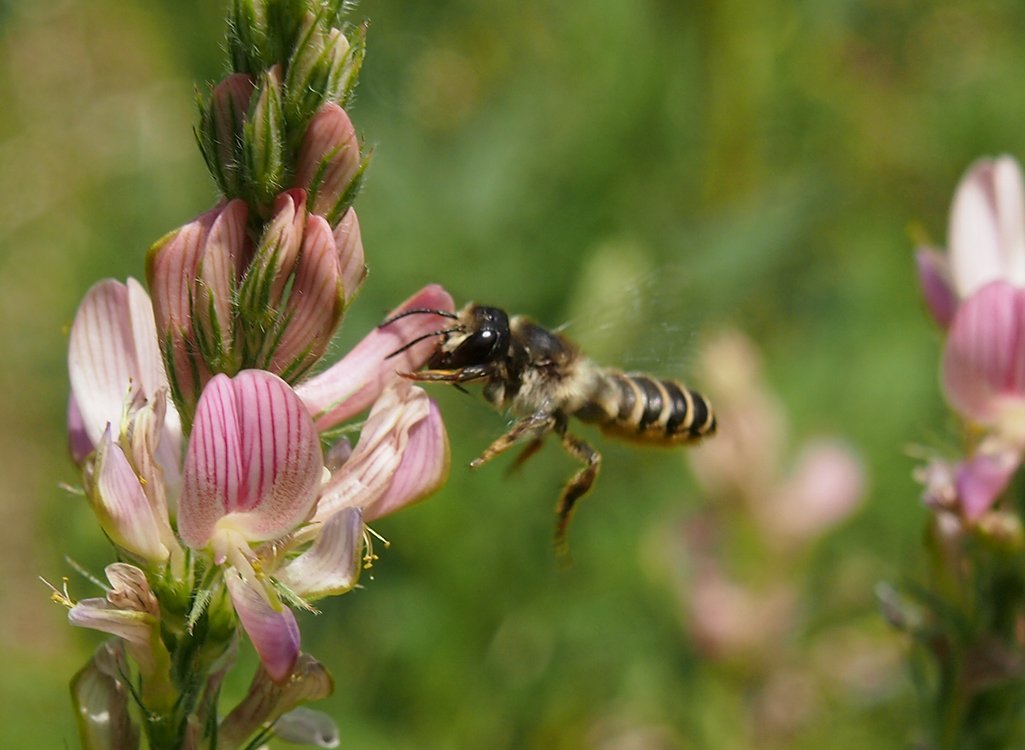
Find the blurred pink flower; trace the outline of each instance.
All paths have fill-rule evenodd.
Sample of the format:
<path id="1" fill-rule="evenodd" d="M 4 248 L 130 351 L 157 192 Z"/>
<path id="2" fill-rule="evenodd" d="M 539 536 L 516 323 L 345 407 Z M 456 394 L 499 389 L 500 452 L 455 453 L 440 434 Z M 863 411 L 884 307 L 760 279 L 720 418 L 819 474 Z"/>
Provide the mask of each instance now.
<path id="1" fill-rule="evenodd" d="M 763 525 L 769 532 L 769 537 L 784 545 L 808 542 L 820 536 L 849 517 L 861 505 L 865 492 L 864 470 L 855 452 L 845 443 L 835 440 L 817 439 L 804 445 L 793 470 L 775 489 L 762 506 L 755 506 Z"/>
<path id="2" fill-rule="evenodd" d="M 947 256 L 930 247 L 919 247 L 916 258 L 921 285 L 929 308 L 936 320 L 944 327 L 949 326 L 960 303 L 990 282 L 1005 281 L 1017 287 L 1025 287 L 1025 187 L 1020 166 L 1011 156 L 1002 156 L 995 159 L 980 160 L 970 167 L 957 188 L 951 210 L 948 238 L 949 250 Z"/>

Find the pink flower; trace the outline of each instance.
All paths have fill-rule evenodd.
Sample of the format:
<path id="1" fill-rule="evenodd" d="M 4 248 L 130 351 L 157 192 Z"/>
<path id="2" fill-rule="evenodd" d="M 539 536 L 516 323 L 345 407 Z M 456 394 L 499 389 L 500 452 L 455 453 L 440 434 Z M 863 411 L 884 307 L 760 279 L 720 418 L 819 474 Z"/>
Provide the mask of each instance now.
<path id="1" fill-rule="evenodd" d="M 926 489 L 926 499 L 943 497 L 958 508 L 967 520 L 975 522 L 996 502 L 1020 464 L 1025 448 L 1025 184 L 1019 164 L 1009 156 L 975 163 L 958 186 L 952 207 L 949 232 L 950 252 L 946 259 L 931 249 L 918 250 L 919 273 L 931 312 L 948 331 L 942 366 L 943 391 L 952 407 L 970 424 L 985 428 L 982 439 L 973 445 L 967 458 L 948 469 L 949 480 L 939 481 L 940 473 L 932 469 Z"/>
<path id="2" fill-rule="evenodd" d="M 246 370 L 231 378 L 219 374 L 209 383 L 200 400 L 187 453 L 178 527 L 183 542 L 197 551 L 208 550 L 217 564 L 229 563 L 223 575 L 235 609 L 269 674 L 278 681 L 288 677 L 299 653 L 299 632 L 293 615 L 279 597 L 274 580 L 286 585 L 292 594 L 310 599 L 343 592 L 354 586 L 358 573 L 364 511 L 369 519 L 397 509 L 435 490 L 447 473 L 448 449 L 439 414 L 422 390 L 397 379 L 378 400 L 352 456 L 321 486 L 324 469 L 319 440 L 305 405 L 282 379 L 266 371 Z M 313 543 L 297 556 L 287 554 Z"/>
<path id="3" fill-rule="evenodd" d="M 922 247 L 916 252 L 920 280 L 929 310 L 943 327 L 949 326 L 960 303 L 991 282 L 1006 281 L 1018 287 L 1025 287 L 1025 185 L 1020 166 L 1011 156 L 1001 156 L 994 160 L 981 160 L 970 168 L 957 188 L 951 210 L 948 238 L 950 247 L 947 257 L 929 247 Z"/>

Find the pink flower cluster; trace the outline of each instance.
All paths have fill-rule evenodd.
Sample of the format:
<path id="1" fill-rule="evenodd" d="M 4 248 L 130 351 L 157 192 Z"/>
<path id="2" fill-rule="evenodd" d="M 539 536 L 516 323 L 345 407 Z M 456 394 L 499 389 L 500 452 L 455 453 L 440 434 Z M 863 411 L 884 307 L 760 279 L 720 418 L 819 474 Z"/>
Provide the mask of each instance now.
<path id="1" fill-rule="evenodd" d="M 132 279 L 126 285 L 109 279 L 96 285 L 86 296 L 72 325 L 69 358 L 72 387 L 69 423 L 73 456 L 87 467 L 87 494 L 105 531 L 125 557 L 144 570 L 188 580 L 187 561 L 198 557 L 222 569 L 223 583 L 242 624 L 273 678 L 287 678 L 299 654 L 299 635 L 291 609 L 282 602 L 282 589 L 306 602 L 349 590 L 357 581 L 364 522 L 399 509 L 431 493 L 445 480 L 448 464 L 447 440 L 438 410 L 423 391 L 400 378 L 396 371 L 418 367 L 430 354 L 429 342 L 408 349 L 399 363 L 385 357 L 431 327 L 430 316 L 409 316 L 394 326 L 373 331 L 342 360 L 294 389 L 272 372 L 253 369 L 213 376 L 201 393 L 190 437 L 184 439 L 157 347 L 157 329 L 146 292 Z M 103 600 L 84 600 L 71 609 L 72 622 L 125 636 L 126 623 L 145 633 L 159 632 L 160 622 L 152 611 L 147 619 Z M 350 456 L 338 462 L 321 451 L 320 435 L 369 407 L 371 411 Z M 451 298 L 433 285 L 414 295 L 394 312 L 415 308 L 452 309 Z"/>
<path id="2" fill-rule="evenodd" d="M 918 273 L 927 304 L 935 320 L 947 332 L 942 367 L 942 383 L 948 402 L 971 429 L 966 459 L 954 463 L 935 461 L 922 472 L 927 502 L 957 512 L 967 521 L 976 522 L 994 505 L 1025 456 L 1025 183 L 1019 163 L 1007 155 L 991 160 L 980 160 L 969 169 L 956 190 L 951 211 L 947 253 L 926 246 L 917 250 Z"/>

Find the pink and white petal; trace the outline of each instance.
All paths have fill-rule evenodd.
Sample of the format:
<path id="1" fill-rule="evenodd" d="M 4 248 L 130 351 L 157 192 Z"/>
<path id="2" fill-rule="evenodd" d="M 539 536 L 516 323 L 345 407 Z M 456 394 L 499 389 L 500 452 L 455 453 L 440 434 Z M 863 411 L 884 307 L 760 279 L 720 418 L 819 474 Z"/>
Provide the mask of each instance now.
<path id="1" fill-rule="evenodd" d="M 141 386 L 135 356 L 132 329 L 128 312 L 128 291 L 125 285 L 110 279 L 99 282 L 89 290 L 79 308 L 70 332 L 68 362 L 71 390 L 89 441 L 96 446 L 108 424 L 113 424 L 116 431 L 119 427 L 126 401 L 139 393 Z"/>
<path id="2" fill-rule="evenodd" d="M 356 508 L 346 508 L 324 522 L 314 544 L 305 552 L 287 563 L 274 574 L 277 579 L 298 595 L 309 601 L 346 592 L 356 584 L 360 573 L 364 524 L 361 511 Z"/>
<path id="3" fill-rule="evenodd" d="M 437 405 L 428 398 L 429 411 L 426 417 L 412 426 L 400 463 L 388 488 L 382 496 L 366 507 L 365 515 L 368 522 L 394 512 L 431 495 L 445 483 L 449 472 L 450 456 L 447 434 Z"/>
<path id="4" fill-rule="evenodd" d="M 919 247 L 915 256 L 919 280 L 927 307 L 938 324 L 944 329 L 948 328 L 956 311 L 959 299 L 951 281 L 949 263 L 946 256 L 929 247 Z"/>
<path id="5" fill-rule="evenodd" d="M 995 211 L 1004 263 L 1004 279 L 1020 287 L 1025 285 L 1025 183 L 1019 163 L 1012 157 L 1005 155 L 994 160 L 993 171 Z"/>
<path id="6" fill-rule="evenodd" d="M 383 328 L 375 329 L 352 349 L 343 359 L 299 385 L 296 390 L 313 416 L 318 430 L 323 431 L 338 425 L 368 408 L 389 384 L 399 379 L 398 373 L 418 370 L 436 350 L 437 340 L 428 338 L 394 357 L 390 356 L 414 339 L 437 331 L 445 326 L 447 319 L 433 315 L 409 315 Z M 429 285 L 418 292 L 393 311 L 388 318 L 412 309 L 434 309 L 452 312 L 455 306 L 450 296 L 439 285 Z"/>
<path id="7" fill-rule="evenodd" d="M 197 317 L 207 330 L 208 335 L 217 337 L 227 349 L 233 345 L 232 302 L 235 295 L 242 262 L 246 249 L 246 232 L 248 216 L 248 207 L 244 201 L 237 199 L 227 203 L 212 225 L 206 243 L 206 247 L 197 267 L 197 279 L 194 308 Z"/>
<path id="8" fill-rule="evenodd" d="M 68 448 L 74 464 L 79 465 L 95 450 L 95 446 L 89 437 L 80 411 L 73 393 L 69 394 L 67 414 Z"/>
<path id="9" fill-rule="evenodd" d="M 143 393 L 148 397 L 168 384 L 161 355 L 152 303 L 143 286 L 133 278 L 129 278 L 126 285 L 127 291 L 128 318 L 131 330 L 134 358 Z"/>
<path id="10" fill-rule="evenodd" d="M 205 546 L 218 528 L 240 534 L 250 542 L 271 540 L 286 533 L 308 517 L 314 504 L 322 472 L 322 457 L 318 438 L 303 404 L 285 382 L 270 372 L 247 369 L 231 379 L 218 374 L 206 388 L 200 401 L 187 456 L 178 528 L 184 541 L 194 548 Z"/>
<path id="11" fill-rule="evenodd" d="M 1025 401 L 1025 291 L 1002 281 L 986 285 L 961 303 L 951 325 L 943 360 L 943 385 L 948 400 L 959 413 L 979 424 L 994 424 L 1004 410 Z"/>
<path id="12" fill-rule="evenodd" d="M 346 305 L 350 304 L 365 280 L 367 275 L 367 270 L 360 228 L 355 211 L 350 207 L 339 222 L 334 231 L 334 236 L 337 252 L 341 279 L 345 294 Z"/>
<path id="13" fill-rule="evenodd" d="M 308 517 L 315 503 L 323 472 L 323 459 L 318 436 L 303 403 L 281 378 L 263 370 L 245 370 L 232 379 L 235 394 L 241 438 L 243 492 L 233 508 L 232 528 L 242 531 L 250 541 L 267 541 L 288 532 Z"/>
<path id="14" fill-rule="evenodd" d="M 68 617 L 70 624 L 97 630 L 123 638 L 129 646 L 133 657 L 138 658 L 138 654 L 144 653 L 149 645 L 152 632 L 156 622 L 153 616 L 141 611 L 125 610 L 112 607 L 105 598 L 98 597 L 80 600 L 69 610 Z"/>
<path id="15" fill-rule="evenodd" d="M 351 507 L 368 508 L 386 495 L 402 462 L 413 428 L 431 414 L 431 402 L 422 389 L 400 380 L 386 389 L 374 406 L 364 426 L 352 455 L 339 470 L 334 473 L 323 488 L 314 517 L 315 521 L 325 521 L 342 509 Z"/>
<path id="16" fill-rule="evenodd" d="M 1020 457 L 1011 453 L 994 454 L 978 453 L 958 466 L 956 474 L 956 486 L 962 512 L 966 519 L 973 522 L 978 520 L 984 513 L 988 511 L 1007 487 L 1020 464 Z"/>
<path id="17" fill-rule="evenodd" d="M 233 386 L 229 377 L 219 373 L 207 385 L 198 404 L 186 455 L 178 518 L 179 533 L 186 545 L 196 549 L 204 547 L 212 536 L 219 520 L 238 506 L 242 485 L 243 463 L 240 430 Z"/>
<path id="18" fill-rule="evenodd" d="M 307 222 L 293 286 L 286 307 L 290 320 L 272 359 L 270 369 L 293 379 L 292 373 L 301 373 L 323 354 L 342 316 L 346 303 L 340 279 L 334 239 L 330 226 L 323 217 L 310 215 Z"/>
<path id="19" fill-rule="evenodd" d="M 90 494 L 94 509 L 104 530 L 118 546 L 132 554 L 154 563 L 166 562 L 170 552 L 164 542 L 161 526 L 135 472 L 118 444 L 112 442 L 108 426 L 97 449 L 95 472 L 95 485 Z"/>
<path id="20" fill-rule="evenodd" d="M 976 162 L 962 179 L 957 188 L 951 210 L 948 242 L 950 251 L 951 274 L 959 295 L 964 299 L 986 284 L 1004 277 L 1004 255 L 1002 249 L 996 198 L 994 190 L 994 163 L 989 159 Z"/>
<path id="21" fill-rule="evenodd" d="M 275 609 L 267 602 L 262 592 L 243 579 L 235 568 L 227 568 L 224 573 L 224 580 L 239 620 L 250 639 L 266 671 L 276 683 L 284 682 L 290 675 L 299 655 L 300 643 L 300 632 L 293 613 L 285 606 Z"/>

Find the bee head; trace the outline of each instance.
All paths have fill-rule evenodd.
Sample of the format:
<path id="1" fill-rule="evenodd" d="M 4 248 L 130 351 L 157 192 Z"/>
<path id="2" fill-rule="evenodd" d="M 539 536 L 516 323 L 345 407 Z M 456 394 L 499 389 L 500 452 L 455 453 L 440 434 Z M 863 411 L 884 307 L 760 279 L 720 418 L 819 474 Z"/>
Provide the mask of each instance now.
<path id="1" fill-rule="evenodd" d="M 428 364 L 431 369 L 457 369 L 469 366 L 489 363 L 504 357 L 508 351 L 510 334 L 508 314 L 499 308 L 471 303 L 461 310 L 458 317 L 459 325 L 456 330 L 447 333 L 440 347 Z"/>

